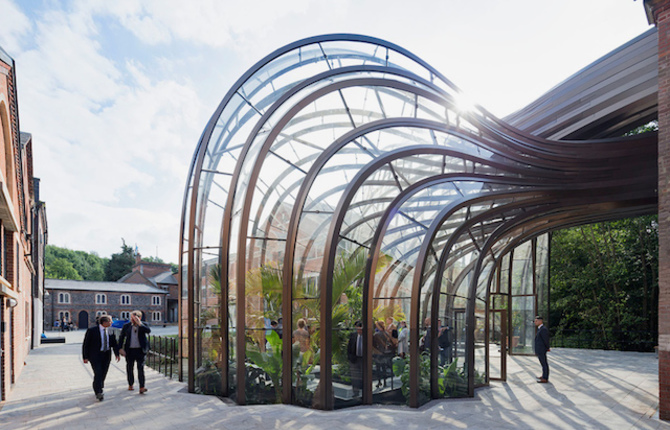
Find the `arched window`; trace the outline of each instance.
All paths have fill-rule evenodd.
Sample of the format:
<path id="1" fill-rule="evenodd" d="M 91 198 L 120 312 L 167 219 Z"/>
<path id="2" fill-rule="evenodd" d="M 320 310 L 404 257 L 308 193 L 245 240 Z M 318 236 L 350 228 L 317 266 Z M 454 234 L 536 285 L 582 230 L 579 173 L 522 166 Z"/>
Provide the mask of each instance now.
<path id="1" fill-rule="evenodd" d="M 61 304 L 69 304 L 70 302 L 70 294 L 68 293 L 64 293 L 60 292 L 58 296 L 58 303 Z"/>

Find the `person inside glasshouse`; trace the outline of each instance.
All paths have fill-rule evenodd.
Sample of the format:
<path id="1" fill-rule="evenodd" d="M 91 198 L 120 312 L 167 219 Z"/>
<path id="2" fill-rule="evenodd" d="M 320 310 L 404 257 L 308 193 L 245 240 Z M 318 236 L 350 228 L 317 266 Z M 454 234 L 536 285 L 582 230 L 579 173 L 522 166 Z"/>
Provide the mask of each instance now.
<path id="1" fill-rule="evenodd" d="M 401 321 L 399 324 L 398 342 L 397 351 L 398 355 L 403 358 L 409 353 L 408 349 L 409 331 L 406 324 L 406 321 Z"/>
<path id="2" fill-rule="evenodd" d="M 392 358 L 395 354 L 391 337 L 387 334 L 384 321 L 381 320 L 376 322 L 375 332 L 373 336 L 373 363 L 376 365 L 379 376 L 379 380 L 377 386 L 378 388 L 382 386 L 382 380 L 385 387 L 387 384 L 386 379 L 390 374 Z"/>
<path id="3" fill-rule="evenodd" d="M 431 343 L 431 321 L 430 317 L 426 317 L 424 322 L 426 329 L 425 333 L 420 340 L 420 352 L 425 352 L 430 353 Z"/>
<path id="4" fill-rule="evenodd" d="M 309 332 L 306 327 L 306 323 L 305 319 L 301 318 L 297 321 L 297 329 L 293 331 L 293 343 L 299 342 L 300 348 L 300 352 L 304 352 L 308 351 L 309 347 L 310 340 L 310 336 Z"/>
<path id="5" fill-rule="evenodd" d="M 388 317 L 386 320 L 386 331 L 394 345 L 394 348 L 397 348 L 398 338 L 399 335 L 397 327 L 394 322 L 394 321 L 393 317 Z"/>
<path id="6" fill-rule="evenodd" d="M 440 321 L 438 319 L 438 342 L 440 349 L 440 365 L 443 366 L 448 363 L 452 363 L 452 349 L 451 330 L 449 326 L 446 322 L 444 327 L 440 327 L 439 323 Z"/>
<path id="7" fill-rule="evenodd" d="M 358 397 L 362 388 L 362 376 L 363 354 L 363 336 L 362 321 L 356 321 L 354 325 L 357 330 L 350 335 L 347 348 L 347 353 L 350 364 L 350 374 L 352 386 L 352 391 L 353 397 Z"/>

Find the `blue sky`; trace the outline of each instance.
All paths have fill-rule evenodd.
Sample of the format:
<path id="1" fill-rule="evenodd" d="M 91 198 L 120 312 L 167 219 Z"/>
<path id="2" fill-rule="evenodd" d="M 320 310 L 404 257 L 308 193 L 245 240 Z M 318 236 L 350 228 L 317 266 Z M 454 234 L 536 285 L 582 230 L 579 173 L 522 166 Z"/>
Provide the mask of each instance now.
<path id="1" fill-rule="evenodd" d="M 145 256 L 157 256 L 172 263 L 178 261 L 179 227 L 183 194 L 189 163 L 203 127 L 230 86 L 254 63 L 277 48 L 298 39 L 325 33 L 358 33 L 385 39 L 412 51 L 442 72 L 474 101 L 501 117 L 521 108 L 573 73 L 649 28 L 641 1 L 625 0 L 442 0 L 409 2 L 405 0 L 281 0 L 226 1 L 222 0 L 71 0 L 0 0 L 0 44 L 16 61 L 21 129 L 33 134 L 34 172 L 42 180 L 41 199 L 46 201 L 50 244 L 107 255 L 120 251 L 122 237 Z"/>

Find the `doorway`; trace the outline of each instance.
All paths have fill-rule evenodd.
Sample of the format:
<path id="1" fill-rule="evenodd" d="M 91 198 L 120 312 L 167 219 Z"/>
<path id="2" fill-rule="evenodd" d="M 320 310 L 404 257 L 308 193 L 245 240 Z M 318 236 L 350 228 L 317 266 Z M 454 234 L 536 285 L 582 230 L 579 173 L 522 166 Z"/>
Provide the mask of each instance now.
<path id="1" fill-rule="evenodd" d="M 89 316 L 87 311 L 80 311 L 80 312 L 78 316 L 78 325 L 79 329 L 87 329 L 89 325 Z"/>
<path id="2" fill-rule="evenodd" d="M 488 332 L 489 376 L 489 380 L 506 380 L 506 367 L 507 345 L 507 310 L 489 310 L 489 317 Z"/>

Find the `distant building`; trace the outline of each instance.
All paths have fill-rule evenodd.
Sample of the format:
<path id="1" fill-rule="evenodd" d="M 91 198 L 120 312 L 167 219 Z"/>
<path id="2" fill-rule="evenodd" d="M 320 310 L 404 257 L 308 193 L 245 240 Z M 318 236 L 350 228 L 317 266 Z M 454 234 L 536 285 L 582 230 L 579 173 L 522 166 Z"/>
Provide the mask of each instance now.
<path id="1" fill-rule="evenodd" d="M 122 277 L 116 282 L 125 283 L 139 283 L 155 287 L 163 290 L 168 293 L 167 300 L 167 311 L 165 321 L 171 323 L 176 323 L 178 320 L 178 281 L 172 272 L 170 264 L 142 261 L 140 254 L 136 254 L 136 264 L 132 267 L 132 272 Z"/>
<path id="2" fill-rule="evenodd" d="M 164 324 L 167 306 L 167 291 L 148 285 L 136 283 L 130 283 L 87 281 L 46 279 L 46 289 L 49 295 L 45 305 L 46 326 L 53 329 L 55 321 L 71 321 L 80 329 L 87 328 L 95 323 L 96 317 L 107 314 L 116 319 L 130 319 L 130 312 L 137 309 L 143 311 L 143 319 L 152 324 Z"/>
<path id="3" fill-rule="evenodd" d="M 32 253 L 31 257 L 35 272 L 32 283 L 33 299 L 32 319 L 33 321 L 32 348 L 36 348 L 40 345 L 41 337 L 45 327 L 44 322 L 45 270 L 45 251 L 48 238 L 48 232 L 45 203 L 40 200 L 40 179 L 34 177 L 33 182 L 34 195 L 35 197 L 33 208 L 33 216 Z M 22 138 L 27 133 L 21 133 Z"/>
<path id="4" fill-rule="evenodd" d="M 0 47 L 0 402 L 5 400 L 9 391 L 22 371 L 25 358 L 31 348 L 38 346 L 42 329 L 43 301 L 44 249 L 47 237 L 46 213 L 44 203 L 39 201 L 39 180 L 33 178 L 32 138 L 30 134 L 20 132 L 14 60 Z"/>

